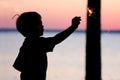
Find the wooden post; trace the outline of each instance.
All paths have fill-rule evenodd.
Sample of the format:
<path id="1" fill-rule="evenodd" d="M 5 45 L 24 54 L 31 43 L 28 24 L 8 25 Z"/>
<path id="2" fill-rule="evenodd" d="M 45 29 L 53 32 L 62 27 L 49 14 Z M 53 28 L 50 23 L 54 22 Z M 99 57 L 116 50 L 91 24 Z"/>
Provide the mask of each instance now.
<path id="1" fill-rule="evenodd" d="M 101 32 L 100 28 L 101 24 L 100 18 L 101 14 L 100 16 L 101 10 L 101 1 L 99 0 L 88 0 L 87 15 L 87 28 L 86 41 L 87 39 L 86 44 L 86 78 L 85 76 L 86 80 L 101 80 L 101 45 L 100 43 L 101 39 L 101 35 L 100 37 Z"/>

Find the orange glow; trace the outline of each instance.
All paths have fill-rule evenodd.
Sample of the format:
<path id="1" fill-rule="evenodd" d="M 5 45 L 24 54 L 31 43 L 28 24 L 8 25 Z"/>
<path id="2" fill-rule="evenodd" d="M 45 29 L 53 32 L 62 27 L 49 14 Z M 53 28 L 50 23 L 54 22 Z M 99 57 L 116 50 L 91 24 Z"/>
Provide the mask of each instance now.
<path id="1" fill-rule="evenodd" d="M 36 1 L 30 0 L 10 0 L 12 1 L 6 0 L 0 0 L 0 6 L 1 4 L 0 11 L 0 28 L 15 28 L 15 21 L 17 17 L 15 17 L 12 21 L 11 18 L 16 14 L 20 14 L 27 11 L 36 11 L 42 15 L 42 19 L 45 26 L 45 28 L 50 29 L 64 29 L 70 25 L 71 25 L 71 19 L 75 16 L 81 16 L 82 18 L 81 24 L 79 28 L 80 29 L 86 29 L 86 18 L 87 4 L 87 0 L 34 0 Z M 120 29 L 120 23 L 119 25 L 120 18 L 119 13 L 120 15 L 120 10 L 119 6 L 120 0 L 112 1 L 114 0 L 102 0 L 102 11 L 101 15 L 102 29 Z M 91 14 L 94 12 L 89 10 L 89 13 Z"/>
<path id="2" fill-rule="evenodd" d="M 92 16 L 93 12 L 94 14 L 93 9 L 87 8 L 88 12 L 88 16 Z"/>
<path id="3" fill-rule="evenodd" d="M 12 21 L 10 21 L 12 17 L 16 14 L 20 14 L 27 11 L 36 11 L 41 14 L 43 19 L 42 19 L 44 24 L 46 28 L 51 29 L 51 28 L 54 29 L 63 29 L 71 25 L 71 19 L 75 16 L 82 16 L 82 20 L 85 21 L 86 17 L 85 18 L 86 10 L 86 0 L 82 1 L 84 0 L 51 0 L 53 1 L 49 0 L 35 0 L 37 1 L 29 0 L 10 0 L 12 1 L 7 0 L 3 0 L 1 1 L 0 2 L 0 6 L 1 4 L 0 10 L 4 12 L 2 12 L 0 13 L 0 17 L 2 17 L 2 19 L 0 19 L 0 22 L 2 21 L 2 23 L 0 23 L 0 26 L 1 27 L 10 27 L 10 26 L 15 28 L 15 19 Z M 85 28 L 85 22 L 82 22 L 81 25 L 82 25 L 81 28 Z M 5 23 L 9 23 L 5 21 L 9 21 L 10 22 L 9 24 L 5 24 Z"/>
<path id="4" fill-rule="evenodd" d="M 120 15 L 119 17 L 120 13 L 120 6 L 119 8 L 120 4 L 120 0 L 114 0 L 116 1 L 112 0 L 102 0 L 102 8 L 101 12 L 102 10 L 101 18 L 102 22 L 101 20 L 102 25 L 102 29 L 111 30 L 120 30 L 120 25 L 119 23 L 120 19 Z"/>

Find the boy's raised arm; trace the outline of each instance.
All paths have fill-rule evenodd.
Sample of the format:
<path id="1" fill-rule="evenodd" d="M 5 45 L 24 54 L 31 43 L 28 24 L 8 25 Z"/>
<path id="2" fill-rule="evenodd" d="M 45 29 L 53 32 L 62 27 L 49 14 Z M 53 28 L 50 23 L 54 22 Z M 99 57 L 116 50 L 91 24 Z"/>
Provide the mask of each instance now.
<path id="1" fill-rule="evenodd" d="M 74 17 L 72 20 L 72 25 L 68 28 L 62 32 L 59 33 L 53 37 L 55 45 L 56 44 L 57 44 L 61 42 L 67 38 L 71 33 L 75 31 L 80 23 L 81 19 L 81 17 Z"/>

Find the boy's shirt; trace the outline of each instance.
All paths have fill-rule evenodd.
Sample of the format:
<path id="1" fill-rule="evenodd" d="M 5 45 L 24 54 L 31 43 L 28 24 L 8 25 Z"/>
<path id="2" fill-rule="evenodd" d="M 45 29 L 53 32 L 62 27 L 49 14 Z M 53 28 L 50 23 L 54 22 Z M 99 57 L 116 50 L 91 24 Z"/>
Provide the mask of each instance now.
<path id="1" fill-rule="evenodd" d="M 46 69 L 47 67 L 47 54 L 45 53 L 50 52 L 52 52 L 54 47 L 55 47 L 56 44 L 55 43 L 53 39 L 51 38 L 46 38 L 41 37 L 37 38 L 26 38 L 21 48 L 20 47 L 20 51 L 13 65 L 14 68 L 21 72 L 24 70 L 30 70 L 35 69 L 33 70 L 37 69 L 35 70 L 42 69 Z"/>

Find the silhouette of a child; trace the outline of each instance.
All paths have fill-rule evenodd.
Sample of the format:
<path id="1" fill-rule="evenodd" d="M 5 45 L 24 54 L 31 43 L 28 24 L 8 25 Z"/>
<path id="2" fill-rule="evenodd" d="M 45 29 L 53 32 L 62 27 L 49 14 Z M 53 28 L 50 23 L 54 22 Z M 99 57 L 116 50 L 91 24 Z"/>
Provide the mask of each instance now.
<path id="1" fill-rule="evenodd" d="M 24 42 L 16 59 L 13 65 L 14 68 L 21 72 L 21 80 L 46 80 L 47 61 L 47 52 L 52 52 L 54 47 L 59 43 L 63 41 L 65 39 L 77 28 L 80 23 L 81 18 L 79 17 L 74 17 L 72 20 L 72 24 L 69 28 L 62 32 L 58 34 L 53 37 L 43 38 L 45 37 L 39 37 L 43 35 L 44 27 L 42 24 L 41 17 L 37 12 L 26 12 L 22 14 L 21 14 L 17 20 L 16 24 L 17 28 L 17 29 L 25 38 Z"/>

